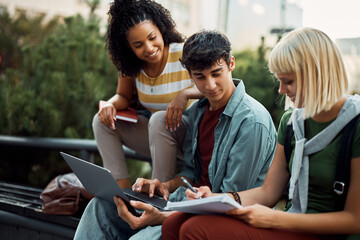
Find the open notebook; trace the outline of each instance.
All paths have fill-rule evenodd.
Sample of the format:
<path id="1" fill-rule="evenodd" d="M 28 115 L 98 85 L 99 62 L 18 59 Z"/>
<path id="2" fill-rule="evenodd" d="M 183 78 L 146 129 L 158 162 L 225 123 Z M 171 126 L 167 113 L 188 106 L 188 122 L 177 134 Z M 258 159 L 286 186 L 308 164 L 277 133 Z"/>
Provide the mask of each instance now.
<path id="1" fill-rule="evenodd" d="M 200 214 L 225 214 L 229 210 L 236 208 L 242 208 L 242 206 L 229 196 L 225 194 L 214 196 L 211 197 L 185 201 L 177 202 L 168 202 L 164 210 L 172 210 L 179 211 L 187 213 Z"/>

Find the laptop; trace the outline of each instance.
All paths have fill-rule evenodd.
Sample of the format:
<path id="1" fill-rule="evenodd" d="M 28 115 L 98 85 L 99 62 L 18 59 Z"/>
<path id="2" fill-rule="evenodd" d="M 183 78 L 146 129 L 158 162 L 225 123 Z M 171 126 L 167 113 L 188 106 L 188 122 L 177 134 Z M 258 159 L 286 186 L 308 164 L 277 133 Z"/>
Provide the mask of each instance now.
<path id="1" fill-rule="evenodd" d="M 141 214 L 141 210 L 136 209 L 130 205 L 130 200 L 141 201 L 152 205 L 162 211 L 163 211 L 166 206 L 167 202 L 163 198 L 156 196 L 152 198 L 149 197 L 148 194 L 141 192 L 133 192 L 131 188 L 122 189 L 117 183 L 113 177 L 108 169 L 104 168 L 92 163 L 62 152 L 60 152 L 61 155 L 73 171 L 88 192 L 97 197 L 112 203 L 114 203 L 113 198 L 115 196 L 122 198 L 129 210 L 133 215 L 137 215 Z"/>

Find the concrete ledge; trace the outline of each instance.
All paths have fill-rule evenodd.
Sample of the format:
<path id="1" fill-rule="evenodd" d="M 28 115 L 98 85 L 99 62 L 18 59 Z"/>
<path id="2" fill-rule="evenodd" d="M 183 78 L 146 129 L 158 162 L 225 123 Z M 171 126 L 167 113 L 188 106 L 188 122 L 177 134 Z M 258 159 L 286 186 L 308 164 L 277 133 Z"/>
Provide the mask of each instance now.
<path id="1" fill-rule="evenodd" d="M 98 153 L 98 150 L 95 139 L 82 139 L 60 138 L 36 137 L 8 136 L 6 135 L 0 135 L 0 145 L 18 147 L 22 147 L 37 148 L 66 151 L 72 151 L 70 150 L 80 151 L 80 158 L 86 160 L 90 160 L 90 153 Z M 151 163 L 151 158 L 140 154 L 124 146 L 123 148 L 125 153 L 125 157 L 145 161 Z"/>

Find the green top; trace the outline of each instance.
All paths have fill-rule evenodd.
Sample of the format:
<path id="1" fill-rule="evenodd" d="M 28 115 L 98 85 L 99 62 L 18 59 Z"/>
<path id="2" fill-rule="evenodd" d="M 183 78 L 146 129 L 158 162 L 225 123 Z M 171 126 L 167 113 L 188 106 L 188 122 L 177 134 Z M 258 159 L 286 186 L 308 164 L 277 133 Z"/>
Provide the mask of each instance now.
<path id="1" fill-rule="evenodd" d="M 309 156 L 309 177 L 308 200 L 308 204 L 307 213 L 318 213 L 335 211 L 335 194 L 333 191 L 333 184 L 335 177 L 336 162 L 339 150 L 341 137 L 342 133 L 339 133 L 333 141 L 324 149 Z M 334 121 L 334 120 L 327 122 L 317 122 L 310 118 L 305 120 L 305 136 L 308 141 L 313 137 L 324 129 Z M 284 140 L 286 127 L 292 113 L 292 109 L 289 109 L 283 116 L 280 123 L 278 131 L 278 140 L 279 144 L 284 145 Z M 360 123 L 356 130 L 353 142 L 351 158 L 360 157 Z M 291 170 L 294 150 L 292 152 L 289 165 L 289 169 Z M 295 148 L 295 137 L 293 137 L 291 142 L 292 150 Z M 291 203 L 289 203 L 286 209 L 289 209 Z"/>

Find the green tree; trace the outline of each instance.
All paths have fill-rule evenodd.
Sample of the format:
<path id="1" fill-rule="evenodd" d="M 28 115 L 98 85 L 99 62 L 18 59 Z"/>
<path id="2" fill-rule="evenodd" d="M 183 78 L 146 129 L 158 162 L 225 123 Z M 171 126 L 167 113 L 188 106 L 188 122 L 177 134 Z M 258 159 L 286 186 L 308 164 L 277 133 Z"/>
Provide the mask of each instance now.
<path id="1" fill-rule="evenodd" d="M 0 78 L 1 94 L 3 116 L 6 116 L 1 124 L 1 133 L 10 135 L 83 138 L 92 138 L 91 121 L 94 114 L 97 110 L 97 103 L 99 99 L 110 96 L 116 87 L 117 71 L 109 60 L 104 44 L 104 36 L 100 34 L 98 24 L 94 21 L 85 21 L 80 15 L 66 18 L 65 23 L 58 26 L 54 33 L 46 36 L 42 42 L 34 46 L 30 45 L 25 46 L 21 49 L 23 58 L 22 67 L 17 69 L 7 69 L 5 74 Z"/>
<path id="2" fill-rule="evenodd" d="M 4 14 L 0 14 L 0 53 L 2 57 L 2 68 L 18 68 L 22 67 L 22 59 L 23 57 L 21 49 L 25 46 L 34 46 L 42 41 L 46 35 L 51 33 L 55 29 L 57 25 L 57 19 L 55 18 L 47 23 L 43 23 L 44 16 L 38 16 L 34 18 L 29 18 L 24 14 L 20 14 L 15 18 L 11 18 L 7 12 L 2 13 Z"/>
<path id="3" fill-rule="evenodd" d="M 1 32 L 16 51 L 9 58 L 15 59 L 16 64 L 8 65 L 0 76 L 0 134 L 20 136 L 54 137 L 77 138 L 93 138 L 91 124 L 92 118 L 98 109 L 98 100 L 111 97 L 116 89 L 117 77 L 117 70 L 111 62 L 105 48 L 105 37 L 99 30 L 99 20 L 94 14 L 87 20 L 78 15 L 66 18 L 63 24 L 57 24 L 52 31 L 40 35 L 38 39 L 29 37 L 38 33 L 40 29 L 48 27 L 38 22 L 38 26 L 33 28 L 35 32 L 26 32 L 17 35 L 8 31 Z M 10 181 L 30 184 L 43 187 L 51 177 L 69 170 L 57 152 L 46 152 L 33 149 L 24 149 L 20 152 L 16 149 L 7 149 L 1 146 L 1 152 L 7 151 L 0 164 L 0 178 Z M 17 24 L 19 29 L 26 29 L 28 24 L 36 20 L 24 18 L 18 18 Z M 14 29 L 15 21 L 9 18 L 2 22 L 4 29 Z M 20 35 L 23 41 L 15 41 Z M 32 41 L 24 39 L 33 39 Z"/>
<path id="4" fill-rule="evenodd" d="M 278 85 L 271 73 L 268 71 L 266 58 L 270 48 L 265 46 L 265 39 L 266 38 L 262 37 L 261 45 L 257 49 L 257 51 L 249 50 L 251 49 L 244 50 L 234 54 L 236 61 L 236 67 L 234 71 L 233 70 L 233 75 L 235 78 L 239 78 L 243 80 L 248 94 L 253 97 L 265 106 L 265 107 L 270 113 L 274 122 L 276 127 L 278 126 L 281 117 L 284 111 L 283 98 L 277 93 Z"/>

